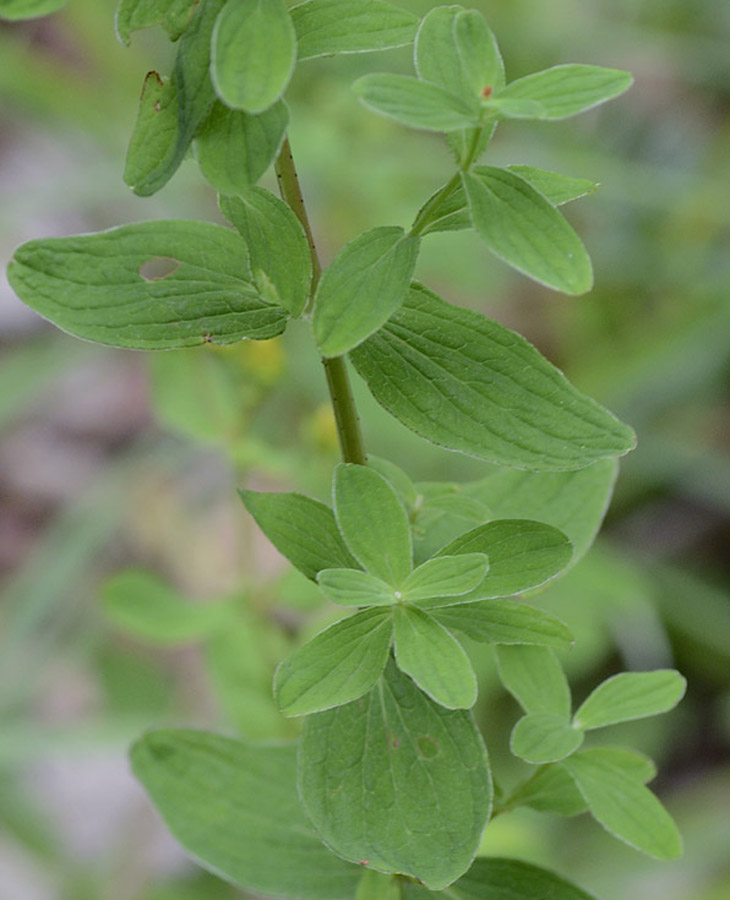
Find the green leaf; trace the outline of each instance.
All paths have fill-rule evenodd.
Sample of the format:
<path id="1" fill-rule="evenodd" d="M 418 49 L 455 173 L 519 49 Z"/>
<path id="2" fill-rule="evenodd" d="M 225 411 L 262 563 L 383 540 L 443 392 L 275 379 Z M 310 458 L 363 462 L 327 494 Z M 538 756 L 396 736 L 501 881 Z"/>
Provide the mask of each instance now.
<path id="1" fill-rule="evenodd" d="M 406 514 L 396 494 L 388 482 L 374 471 L 359 465 L 341 464 L 335 468 L 333 488 L 335 515 L 342 536 L 350 551 L 367 571 L 398 589 L 412 569 L 412 552 L 410 528 Z"/>
<path id="2" fill-rule="evenodd" d="M 469 496 L 455 483 L 437 483 L 421 483 L 417 485 L 418 494 L 416 503 L 410 514 L 412 523 L 414 539 L 414 558 L 417 564 L 432 557 L 437 551 L 468 529 L 492 519 L 492 513 L 485 505 Z"/>
<path id="3" fill-rule="evenodd" d="M 103 587 L 101 601 L 105 614 L 113 623 L 137 636 L 159 644 L 181 644 L 198 641 L 220 630 L 230 619 L 230 607 L 224 603 L 191 605 L 166 583 L 148 573 L 138 570 L 130 570 L 111 578 Z"/>
<path id="4" fill-rule="evenodd" d="M 684 695 L 687 681 L 675 670 L 658 670 L 650 672 L 638 672 L 622 673 L 606 680 L 593 691 L 575 713 L 574 721 L 577 727 L 588 730 L 603 727 L 617 723 L 655 715 L 669 711 L 677 705 Z"/>
<path id="5" fill-rule="evenodd" d="M 417 259 L 420 243 L 419 239 L 406 237 L 401 227 L 377 227 L 361 235 L 344 247 L 323 275 L 316 293 L 313 320 L 314 333 L 322 354 L 328 357 L 339 356 L 358 345 L 384 324 L 406 297 Z"/>
<path id="6" fill-rule="evenodd" d="M 527 520 L 495 520 L 468 531 L 449 543 L 438 552 L 439 557 L 461 554 L 484 553 L 489 561 L 489 569 L 483 582 L 466 597 L 460 596 L 456 603 L 510 596 L 538 587 L 564 570 L 569 563 L 572 555 L 572 547 L 564 534 L 551 526 Z"/>
<path id="7" fill-rule="evenodd" d="M 161 25 L 173 41 L 178 40 L 189 24 L 198 0 L 120 0 L 116 11 L 115 20 L 116 33 L 120 41 L 129 46 L 132 32 L 156 25 Z"/>
<path id="8" fill-rule="evenodd" d="M 399 604 L 394 610 L 395 634 L 395 657 L 399 668 L 411 677 L 424 693 L 441 705 L 450 709 L 467 709 L 473 706 L 477 697 L 477 686 L 476 677 L 468 657 L 460 644 L 449 631 L 427 614 L 417 608 Z"/>
<path id="9" fill-rule="evenodd" d="M 53 13 L 66 5 L 67 0 L 0 0 L 0 19 L 13 21 L 36 18 Z"/>
<path id="10" fill-rule="evenodd" d="M 513 754 L 532 764 L 544 764 L 561 760 L 572 754 L 582 745 L 584 738 L 583 732 L 572 726 L 569 720 L 562 716 L 542 713 L 535 713 L 525 716 L 516 723 L 510 738 L 510 748 Z"/>
<path id="11" fill-rule="evenodd" d="M 327 845 L 344 858 L 359 862 L 366 859 L 372 868 L 388 873 L 403 873 L 420 879 L 432 890 L 441 890 L 465 872 L 474 858 L 491 806 L 491 780 L 485 747 L 470 712 L 447 710 L 430 700 L 390 661 L 381 682 L 362 700 L 306 718 L 299 758 L 299 788 L 305 811 Z"/>
<path id="12" fill-rule="evenodd" d="M 512 466 L 542 470 L 578 469 L 602 458 L 625 454 L 635 445 L 634 433 L 596 402 L 577 391 L 539 352 L 520 336 L 476 312 L 451 306 L 420 285 L 415 285 L 403 305 L 380 331 L 350 353 L 351 360 L 379 403 L 406 426 L 432 442 L 480 458 Z"/>
<path id="13" fill-rule="evenodd" d="M 509 165 L 507 169 L 527 181 L 537 190 L 553 205 L 557 207 L 595 192 L 598 188 L 599 184 L 588 179 L 579 179 L 526 165 Z"/>
<path id="14" fill-rule="evenodd" d="M 415 45 L 415 62 L 419 77 L 425 81 L 439 85 L 454 94 L 467 100 L 481 99 L 485 88 L 501 89 L 505 82 L 504 67 L 496 40 L 481 14 L 475 10 L 466 10 L 458 6 L 436 7 L 424 17 L 419 28 Z"/>
<path id="15" fill-rule="evenodd" d="M 368 74 L 354 82 L 353 89 L 363 104 L 374 111 L 412 128 L 441 132 L 455 131 L 479 124 L 480 109 L 477 103 L 470 103 L 438 85 L 424 82 L 410 76 L 386 74 Z"/>
<path id="16" fill-rule="evenodd" d="M 542 768 L 512 793 L 506 805 L 510 809 L 520 806 L 528 806 L 538 811 L 570 816 L 580 814 L 588 809 L 587 804 L 572 778 L 562 765 L 550 765 Z M 651 780 L 656 774 L 656 767 L 650 759 L 639 752 L 618 747 L 594 748 L 591 752 L 597 758 L 604 759 L 620 768 L 630 777 L 643 784 Z"/>
<path id="17" fill-rule="evenodd" d="M 215 100 L 215 94 L 210 75 L 211 37 L 216 18 L 226 0 L 209 0 L 197 6 L 189 25 L 180 39 L 171 81 L 177 96 L 178 110 L 177 138 L 174 149 L 161 158 L 157 168 L 149 171 L 144 181 L 130 185 L 141 196 L 148 196 L 158 190 L 170 179 L 185 157 L 196 133 L 206 118 Z M 156 127 L 161 129 L 168 124 L 171 112 Z"/>
<path id="18" fill-rule="evenodd" d="M 567 118 L 592 108 L 625 92 L 633 82 L 631 74 L 625 71 L 587 65 L 568 64 L 555 67 L 523 77 L 511 83 L 499 94 L 500 98 L 538 101 L 545 109 L 545 119 L 556 120 Z"/>
<path id="19" fill-rule="evenodd" d="M 477 641 L 498 644 L 532 644 L 548 646 L 568 650 L 574 641 L 569 629 L 560 620 L 541 610 L 512 601 L 496 600 L 485 600 L 431 610 L 429 614 L 450 630 L 456 630 Z"/>
<path id="20" fill-rule="evenodd" d="M 441 556 L 426 561 L 411 573 L 403 583 L 401 589 L 404 600 L 413 603 L 437 597 L 451 597 L 463 595 L 472 590 L 482 583 L 488 570 L 489 564 L 487 556 L 481 552 L 451 556 Z"/>
<path id="21" fill-rule="evenodd" d="M 279 551 L 308 578 L 314 581 L 321 570 L 331 568 L 357 568 L 358 564 L 345 545 L 338 529 L 333 512 L 328 506 L 304 495 L 293 493 L 264 493 L 248 490 L 239 490 L 240 495 L 246 508 L 264 533 Z"/>
<path id="22" fill-rule="evenodd" d="M 170 220 L 134 224 L 91 235 L 31 241 L 18 249 L 8 269 L 9 281 L 20 298 L 33 309 L 76 337 L 132 349 L 174 349 L 210 343 L 228 344 L 245 339 L 265 340 L 283 332 L 287 319 L 287 311 L 262 299 L 251 282 L 248 251 L 245 242 L 230 229 L 204 222 Z"/>
<path id="23" fill-rule="evenodd" d="M 251 114 L 238 110 L 232 110 L 217 101 L 196 135 L 195 142 L 197 160 L 206 179 L 222 194 L 243 194 L 254 186 L 273 162 L 281 146 L 289 120 L 288 110 L 283 101 L 279 101 L 260 114 Z"/>
<path id="24" fill-rule="evenodd" d="M 229 0 L 216 21 L 212 39 L 212 76 L 218 96 L 230 107 L 252 113 L 264 112 L 280 98 L 288 85 L 296 63 L 297 45 L 295 30 L 285 0 Z"/>
<path id="25" fill-rule="evenodd" d="M 365 869 L 354 900 L 401 900 L 401 891 L 400 880 L 395 876 L 384 875 L 372 869 Z"/>
<path id="26" fill-rule="evenodd" d="M 592 815 L 607 831 L 637 849 L 659 859 L 673 859 L 681 855 L 682 849 L 681 838 L 671 817 L 654 794 L 623 769 L 594 750 L 588 750 L 575 755 L 561 764 L 571 775 L 589 807 Z"/>
<path id="27" fill-rule="evenodd" d="M 531 120 L 545 118 L 545 108 L 538 101 L 497 97 L 483 103 L 484 109 L 492 113 L 500 120 L 526 119 Z"/>
<path id="28" fill-rule="evenodd" d="M 165 185 L 178 168 L 184 155 L 179 148 L 179 105 L 177 93 L 173 80 L 164 80 L 155 72 L 149 72 L 145 79 L 137 117 L 127 153 L 123 177 L 124 181 L 138 196 L 149 196 Z"/>
<path id="29" fill-rule="evenodd" d="M 555 207 L 525 179 L 505 169 L 482 166 L 474 169 L 472 173 L 463 173 L 462 178 L 474 226 L 491 251 L 505 262 L 529 277 L 555 290 L 574 295 L 585 293 L 591 289 L 593 282 L 591 262 L 579 237 Z"/>
<path id="30" fill-rule="evenodd" d="M 220 877 L 249 891 L 297 900 L 348 900 L 353 896 L 362 871 L 328 852 L 306 819 L 298 801 L 296 786 L 296 749 L 291 746 L 254 746 L 204 732 L 181 730 L 167 730 L 148 733 L 131 748 L 132 769 L 145 788 L 174 836 L 199 863 Z"/>
<path id="31" fill-rule="evenodd" d="M 300 60 L 333 54 L 377 51 L 412 43 L 419 20 L 411 13 L 382 0 L 308 0 L 290 9 L 291 15 L 295 28 L 298 44 L 298 55 Z"/>
<path id="32" fill-rule="evenodd" d="M 578 470 L 566 472 L 532 472 L 496 467 L 484 479 L 464 486 L 464 491 L 490 508 L 495 518 L 521 518 L 537 520 L 559 529 L 570 539 L 574 549 L 571 565 L 583 556 L 595 538 L 608 507 L 618 470 L 617 461 L 608 458 Z"/>
<path id="33" fill-rule="evenodd" d="M 533 713 L 549 714 L 567 719 L 570 715 L 571 707 L 570 691 L 563 669 L 550 648 L 539 646 L 519 645 L 521 646 L 497 646 L 496 653 L 500 680 L 528 714 Z"/>
<path id="34" fill-rule="evenodd" d="M 448 888 L 448 896 L 454 900 L 595 900 L 595 898 L 552 872 L 517 860 L 493 858 L 477 858 L 468 873 Z M 403 900 L 427 900 L 437 895 L 423 887 L 412 883 L 403 883 Z"/>
<path id="35" fill-rule="evenodd" d="M 553 205 L 557 207 L 594 192 L 600 185 L 589 180 L 573 178 L 526 165 L 510 165 L 505 168 L 527 181 Z M 438 217 L 423 228 L 422 234 L 471 229 L 473 225 L 463 185 L 461 185 L 439 204 Z M 428 204 L 440 193 L 446 190 L 446 186 L 435 193 L 433 198 L 429 198 Z"/>
<path id="36" fill-rule="evenodd" d="M 368 459 L 368 466 L 377 472 L 388 481 L 396 492 L 408 512 L 414 507 L 418 499 L 418 493 L 415 486 L 407 474 L 398 466 L 388 460 L 369 454 Z"/>
<path id="37" fill-rule="evenodd" d="M 529 807 L 537 811 L 571 817 L 587 811 L 588 806 L 571 777 L 560 764 L 541 767 L 525 782 L 514 790 L 505 804 L 505 809 L 511 810 L 523 806 Z"/>
<path id="38" fill-rule="evenodd" d="M 220 197 L 220 207 L 222 212 L 244 238 L 249 249 L 254 280 L 262 294 L 271 289 L 278 302 L 294 316 L 299 316 L 303 312 L 309 297 L 312 277 L 312 259 L 306 235 L 298 219 L 286 204 L 273 194 L 261 188 L 253 188 L 241 197 Z"/>
<path id="39" fill-rule="evenodd" d="M 393 634 L 392 618 L 389 610 L 367 609 L 326 628 L 284 661 L 277 669 L 274 684 L 274 692 L 281 711 L 288 716 L 298 716 L 329 709 L 356 700 L 372 688 L 380 676 L 387 662 Z"/>
<path id="40" fill-rule="evenodd" d="M 318 574 L 317 580 L 326 598 L 332 602 L 345 606 L 386 606 L 394 604 L 396 600 L 395 592 L 391 586 L 379 578 L 359 570 L 339 568 L 340 569 L 325 569 Z"/>
<path id="41" fill-rule="evenodd" d="M 163 187 L 179 168 L 192 142 L 194 135 L 207 116 L 216 96 L 209 76 L 211 36 L 216 17 L 225 0 L 209 0 L 197 6 L 178 46 L 172 77 L 165 82 L 155 73 L 149 73 L 146 78 L 137 119 L 128 152 L 124 175 L 125 182 L 140 196 L 150 196 Z"/>

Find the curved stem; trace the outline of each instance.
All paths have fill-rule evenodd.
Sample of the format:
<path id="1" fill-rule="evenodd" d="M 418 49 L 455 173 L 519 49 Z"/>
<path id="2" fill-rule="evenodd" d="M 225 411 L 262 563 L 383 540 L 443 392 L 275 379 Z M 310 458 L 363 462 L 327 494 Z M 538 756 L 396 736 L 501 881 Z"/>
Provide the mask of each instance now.
<path id="1" fill-rule="evenodd" d="M 344 357 L 322 358 L 339 440 L 343 462 L 367 465 L 360 424 Z M 313 274 L 307 312 L 311 309 L 314 296 L 322 274 L 322 270 L 288 138 L 285 138 L 275 164 L 275 168 L 282 198 L 287 203 L 303 226 L 310 248 Z"/>
<path id="2" fill-rule="evenodd" d="M 475 129 L 471 144 L 466 156 L 457 171 L 446 185 L 432 196 L 423 206 L 417 216 L 409 233 L 409 237 L 419 237 L 426 228 L 439 218 L 439 211 L 447 199 L 452 196 L 460 185 L 462 173 L 469 171 L 477 156 L 480 142 L 484 129 L 484 127 Z"/>

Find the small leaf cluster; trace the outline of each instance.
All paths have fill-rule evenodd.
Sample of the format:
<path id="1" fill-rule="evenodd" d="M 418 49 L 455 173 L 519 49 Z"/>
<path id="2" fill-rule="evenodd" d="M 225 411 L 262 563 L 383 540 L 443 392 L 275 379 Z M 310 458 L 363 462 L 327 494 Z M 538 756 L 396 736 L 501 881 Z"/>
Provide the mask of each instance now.
<path id="1" fill-rule="evenodd" d="M 552 650 L 546 647 L 499 647 L 497 651 L 498 669 L 503 684 L 521 705 L 526 715 L 518 721 L 512 732 L 510 746 L 513 753 L 530 764 L 543 766 L 534 776 L 515 790 L 505 805 L 509 807 L 528 805 L 547 811 L 571 814 L 587 809 L 608 831 L 636 848 L 661 859 L 672 859 L 681 853 L 681 840 L 670 816 L 644 784 L 655 772 L 653 765 L 634 752 L 615 748 L 595 748 L 580 751 L 586 731 L 667 712 L 683 698 L 686 681 L 674 670 L 622 673 L 606 680 L 591 693 L 571 718 L 571 695 L 565 675 Z"/>
<path id="2" fill-rule="evenodd" d="M 272 542 L 309 577 L 316 579 L 326 599 L 345 607 L 358 607 L 360 611 L 331 625 L 284 662 L 277 671 L 274 693 L 285 715 L 305 715 L 357 700 L 377 683 L 393 650 L 397 664 L 432 700 L 449 709 L 470 708 L 476 700 L 476 678 L 465 651 L 451 629 L 479 634 L 483 640 L 570 645 L 571 637 L 566 627 L 545 612 L 493 600 L 530 589 L 557 575 L 570 561 L 573 550 L 566 536 L 551 526 L 527 520 L 496 520 L 464 532 L 414 568 L 412 531 L 406 501 L 382 474 L 369 467 L 342 464 L 335 469 L 333 484 L 333 511 L 314 500 L 297 495 L 241 493 L 245 504 Z M 511 579 L 508 575 L 512 554 L 520 554 L 520 566 Z M 402 471 L 398 483 L 411 495 L 416 492 Z M 508 624 L 513 629 L 507 637 L 504 630 Z M 536 558 L 531 566 L 530 549 Z"/>

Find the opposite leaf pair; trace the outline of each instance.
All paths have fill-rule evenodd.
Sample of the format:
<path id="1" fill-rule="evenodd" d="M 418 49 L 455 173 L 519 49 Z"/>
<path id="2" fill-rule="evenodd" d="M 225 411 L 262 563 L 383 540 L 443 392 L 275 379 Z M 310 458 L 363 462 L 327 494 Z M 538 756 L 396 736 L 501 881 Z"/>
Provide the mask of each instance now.
<path id="1" fill-rule="evenodd" d="M 623 71 L 584 65 L 562 65 L 519 79 L 505 86 L 505 70 L 496 39 L 479 12 L 458 6 L 442 6 L 432 10 L 421 22 L 415 41 L 415 64 L 417 77 L 382 74 L 367 75 L 356 82 L 355 88 L 366 105 L 411 127 L 446 132 L 483 128 L 501 118 L 522 118 L 558 120 L 578 114 L 623 93 L 631 85 L 631 75 Z"/>
<path id="2" fill-rule="evenodd" d="M 572 718 L 570 690 L 561 666 L 549 648 L 524 646 L 497 648 L 498 667 L 501 680 L 527 713 L 513 728 L 510 744 L 513 753 L 531 764 L 552 764 L 514 793 L 508 805 L 534 805 L 535 796 L 541 796 L 541 810 L 565 812 L 566 796 L 570 804 L 577 787 L 579 805 L 578 812 L 587 807 L 598 821 L 611 833 L 635 847 L 659 858 L 673 858 L 680 853 L 680 843 L 674 823 L 656 798 L 643 784 L 654 773 L 629 753 L 608 748 L 596 748 L 579 752 L 586 731 L 667 712 L 682 699 L 686 686 L 685 679 L 674 670 L 622 673 L 606 680 L 589 695 Z M 552 795 L 552 802 L 545 800 L 546 795 Z"/>

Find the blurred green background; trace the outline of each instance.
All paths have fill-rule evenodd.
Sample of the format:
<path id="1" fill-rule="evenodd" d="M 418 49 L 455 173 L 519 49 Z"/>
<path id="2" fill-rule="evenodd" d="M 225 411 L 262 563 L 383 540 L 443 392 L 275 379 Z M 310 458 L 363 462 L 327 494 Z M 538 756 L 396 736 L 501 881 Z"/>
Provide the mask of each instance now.
<path id="1" fill-rule="evenodd" d="M 294 737 L 297 725 L 280 719 L 269 698 L 272 669 L 287 651 L 333 616 L 307 582 L 287 570 L 236 500 L 234 486 L 299 490 L 325 498 L 337 448 L 322 375 L 306 331 L 295 324 L 278 342 L 148 356 L 100 349 L 60 334 L 24 308 L 0 282 L 0 900 L 213 900 L 243 896 L 187 863 L 127 771 L 126 746 L 143 729 L 170 723 L 210 727 L 253 738 Z M 607 900 L 726 900 L 730 895 L 730 229 L 730 5 L 720 0 L 476 0 L 500 40 L 510 78 L 571 60 L 631 69 L 637 84 L 625 97 L 576 120 L 555 124 L 512 124 L 500 130 L 489 152 L 494 163 L 527 163 L 602 182 L 601 191 L 567 209 L 594 258 L 597 287 L 587 298 L 567 299 L 535 286 L 488 255 L 473 234 L 441 234 L 426 239 L 417 277 L 454 302 L 480 310 L 525 334 L 576 383 L 636 427 L 640 448 L 623 462 L 615 499 L 599 544 L 568 576 L 532 600 L 565 619 L 579 640 L 566 662 L 578 701 L 602 678 L 619 670 L 676 664 L 691 682 L 687 699 L 670 717 L 615 728 L 614 741 L 634 743 L 661 764 L 657 790 L 684 830 L 686 853 L 678 862 L 657 864 L 612 840 L 584 817 L 569 821 L 520 810 L 489 825 L 482 851 L 546 863 Z M 71 0 L 64 11 L 44 20 L 0 27 L 0 258 L 4 264 L 21 241 L 164 217 L 219 218 L 214 194 L 189 160 L 168 186 L 152 199 L 136 199 L 121 182 L 124 156 L 145 71 L 169 68 L 172 50 L 160 32 L 142 32 L 127 50 L 113 36 L 114 0 Z M 304 63 L 290 89 L 291 139 L 324 260 L 355 234 L 376 224 L 409 224 L 420 203 L 451 174 L 449 154 L 441 139 L 375 117 L 355 102 L 348 85 L 369 71 L 411 71 L 408 49 Z M 106 613 L 100 595 L 109 577 L 132 566 L 172 586 L 169 602 L 214 608 L 221 601 L 232 614 L 227 627 L 195 640 L 170 639 Z M 358 386 L 366 443 L 419 479 L 474 480 L 489 471 L 485 464 L 427 446 L 387 417 Z M 506 749 L 517 708 L 496 684 L 489 650 L 475 651 L 481 682 L 478 714 L 498 771 L 507 784 L 525 774 Z M 421 15 L 436 5 L 429 0 L 400 0 Z"/>

